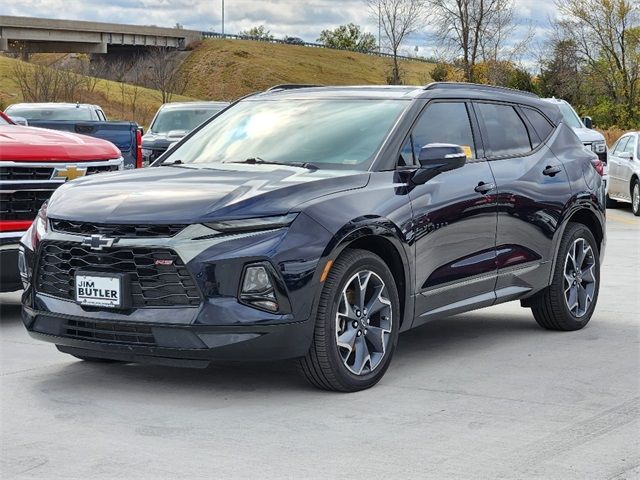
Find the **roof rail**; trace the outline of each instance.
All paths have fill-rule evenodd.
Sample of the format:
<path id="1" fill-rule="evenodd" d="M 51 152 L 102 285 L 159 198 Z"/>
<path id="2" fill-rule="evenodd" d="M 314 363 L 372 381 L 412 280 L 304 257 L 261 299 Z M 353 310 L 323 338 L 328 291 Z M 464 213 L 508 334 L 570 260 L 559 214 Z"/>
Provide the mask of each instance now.
<path id="1" fill-rule="evenodd" d="M 433 82 L 424 87 L 424 90 L 447 89 L 462 89 L 471 87 L 475 89 L 489 91 L 501 91 L 508 93 L 517 94 L 536 98 L 540 98 L 537 94 L 530 92 L 523 91 L 507 87 L 489 85 L 483 84 L 459 82 Z"/>
<path id="2" fill-rule="evenodd" d="M 288 90 L 305 88 L 322 87 L 325 85 L 315 84 L 281 84 L 273 86 L 266 90 L 267 92 L 281 90 Z"/>

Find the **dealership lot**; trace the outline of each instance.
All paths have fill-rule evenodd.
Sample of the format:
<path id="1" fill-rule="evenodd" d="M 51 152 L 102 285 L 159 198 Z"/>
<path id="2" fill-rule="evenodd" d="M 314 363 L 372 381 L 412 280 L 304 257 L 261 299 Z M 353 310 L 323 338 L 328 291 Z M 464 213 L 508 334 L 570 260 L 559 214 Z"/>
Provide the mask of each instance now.
<path id="1" fill-rule="evenodd" d="M 354 478 L 497 478 L 626 479 L 640 477 L 640 221 L 627 208 L 609 211 L 607 253 L 603 267 L 599 305 L 589 327 L 569 334 L 540 330 L 529 312 L 512 303 L 433 322 L 401 336 L 394 360 L 385 378 L 373 389 L 351 395 L 322 392 L 308 386 L 289 364 L 215 366 L 203 371 L 150 366 L 87 364 L 57 352 L 52 345 L 31 340 L 21 324 L 17 294 L 1 294 L 0 352 L 1 428 L 0 477 L 5 478 Z"/>

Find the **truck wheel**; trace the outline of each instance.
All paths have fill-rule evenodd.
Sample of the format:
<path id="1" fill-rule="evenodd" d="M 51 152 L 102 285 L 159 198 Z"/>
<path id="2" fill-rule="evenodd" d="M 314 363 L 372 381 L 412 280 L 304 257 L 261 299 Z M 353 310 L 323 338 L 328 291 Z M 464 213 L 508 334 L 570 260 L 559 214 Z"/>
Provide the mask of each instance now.
<path id="1" fill-rule="evenodd" d="M 394 279 L 388 267 L 380 257 L 366 250 L 348 249 L 334 262 L 327 279 L 322 287 L 312 344 L 306 356 L 300 360 L 301 370 L 309 382 L 318 388 L 344 392 L 352 392 L 370 388 L 381 379 L 389 365 L 397 342 L 400 321 L 398 293 Z"/>
<path id="2" fill-rule="evenodd" d="M 541 292 L 530 302 L 533 314 L 539 325 L 549 330 L 571 331 L 583 328 L 589 321 L 596 306 L 599 290 L 600 272 L 599 253 L 595 239 L 590 231 L 583 224 L 571 223 L 567 226 L 560 246 L 551 285 Z"/>
<path id="3" fill-rule="evenodd" d="M 640 182 L 637 178 L 634 182 L 631 192 L 632 202 L 632 211 L 635 216 L 640 216 Z"/>

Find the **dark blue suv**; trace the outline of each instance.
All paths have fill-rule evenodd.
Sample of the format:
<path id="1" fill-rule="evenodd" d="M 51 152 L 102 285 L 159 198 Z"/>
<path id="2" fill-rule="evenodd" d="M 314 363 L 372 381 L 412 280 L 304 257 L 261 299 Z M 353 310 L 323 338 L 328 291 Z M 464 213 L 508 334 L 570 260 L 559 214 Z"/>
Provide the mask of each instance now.
<path id="1" fill-rule="evenodd" d="M 309 381 L 322 389 L 359 391 L 377 383 L 389 366 L 400 333 L 436 318 L 514 300 L 531 309 L 539 325 L 552 330 L 575 330 L 587 325 L 596 305 L 605 240 L 603 166 L 593 153 L 586 151 L 554 105 L 519 91 L 467 84 L 434 83 L 426 87 L 278 87 L 240 100 L 195 130 L 148 169 L 74 180 L 57 190 L 23 240 L 20 269 L 25 284 L 23 320 L 31 336 L 55 343 L 59 350 L 86 360 L 141 362 L 202 367 L 214 360 L 297 359 Z"/>

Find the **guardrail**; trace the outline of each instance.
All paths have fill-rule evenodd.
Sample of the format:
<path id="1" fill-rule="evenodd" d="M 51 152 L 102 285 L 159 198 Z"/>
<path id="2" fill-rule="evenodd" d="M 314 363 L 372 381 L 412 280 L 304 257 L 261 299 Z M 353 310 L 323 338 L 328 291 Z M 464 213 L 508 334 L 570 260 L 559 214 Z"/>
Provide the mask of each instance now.
<path id="1" fill-rule="evenodd" d="M 393 58 L 393 55 L 389 53 L 374 51 L 363 51 L 350 49 L 331 47 L 326 46 L 323 44 L 307 42 L 297 42 L 278 39 L 271 39 L 233 34 L 225 34 L 208 31 L 201 32 L 203 39 L 222 39 L 243 40 L 247 40 L 278 44 L 296 45 L 317 48 L 322 48 L 360 53 L 369 55 L 389 58 Z M 433 60 L 421 57 L 413 57 L 398 55 L 398 59 L 428 63 L 434 63 Z"/>

